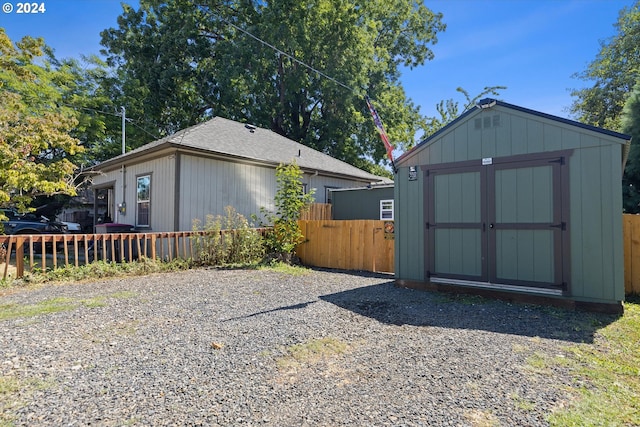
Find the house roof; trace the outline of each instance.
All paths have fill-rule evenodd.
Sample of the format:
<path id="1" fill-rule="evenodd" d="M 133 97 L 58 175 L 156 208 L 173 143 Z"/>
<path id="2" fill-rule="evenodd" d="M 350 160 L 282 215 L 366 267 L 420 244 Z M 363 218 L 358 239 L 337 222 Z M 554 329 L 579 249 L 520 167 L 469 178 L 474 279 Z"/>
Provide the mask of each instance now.
<path id="1" fill-rule="evenodd" d="M 468 116 L 476 113 L 478 109 L 488 109 L 497 105 L 506 108 L 521 112 L 542 118 L 573 126 L 619 139 L 621 144 L 627 143 L 631 138 L 631 136 L 568 119 L 529 109 L 511 104 L 498 100 L 490 98 L 486 98 L 479 101 L 475 108 L 470 109 L 432 135 L 422 141 L 411 149 L 400 156 L 395 162 L 399 164 L 408 156 L 418 150 L 422 147 L 437 139 L 444 133 L 466 120 Z"/>
<path id="2" fill-rule="evenodd" d="M 295 161 L 304 170 L 359 179 L 371 182 L 379 182 L 387 179 L 369 173 L 302 144 L 296 142 L 269 130 L 219 117 L 193 126 L 115 157 L 99 164 L 93 169 L 100 169 L 116 167 L 135 158 L 168 148 L 194 150 L 216 155 L 265 164 L 272 166 Z"/>

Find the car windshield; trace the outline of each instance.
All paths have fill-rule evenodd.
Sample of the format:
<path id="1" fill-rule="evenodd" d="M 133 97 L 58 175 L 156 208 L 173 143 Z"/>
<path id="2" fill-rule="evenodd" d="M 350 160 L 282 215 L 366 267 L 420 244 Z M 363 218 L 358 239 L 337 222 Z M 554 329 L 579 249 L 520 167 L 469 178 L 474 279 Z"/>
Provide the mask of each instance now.
<path id="1" fill-rule="evenodd" d="M 8 210 L 3 209 L 2 212 L 9 220 L 15 219 L 16 217 L 16 215 L 14 211 Z"/>

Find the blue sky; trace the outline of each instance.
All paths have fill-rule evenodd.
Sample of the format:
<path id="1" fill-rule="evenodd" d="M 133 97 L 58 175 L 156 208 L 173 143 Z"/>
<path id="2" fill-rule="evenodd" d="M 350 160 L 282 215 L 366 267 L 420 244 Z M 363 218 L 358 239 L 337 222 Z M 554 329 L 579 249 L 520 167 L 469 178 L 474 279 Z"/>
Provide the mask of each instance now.
<path id="1" fill-rule="evenodd" d="M 572 103 L 569 89 L 585 87 L 586 83 L 571 76 L 575 73 L 583 71 L 599 52 L 599 42 L 616 34 L 614 26 L 621 8 L 633 5 L 633 0 L 433 0 L 425 4 L 434 11 L 443 13 L 448 30 L 438 35 L 438 42 L 433 48 L 435 59 L 413 70 L 404 70 L 402 80 L 407 94 L 426 116 L 435 115 L 435 105 L 441 100 L 451 98 L 462 102 L 463 98 L 455 90 L 461 86 L 474 96 L 486 86 L 508 86 L 499 96 L 505 102 L 564 117 L 569 117 L 567 109 Z M 2 4 L 10 3 L 14 10 L 10 13 L 0 12 L 0 24 L 14 41 L 25 35 L 40 36 L 54 49 L 58 58 L 100 53 L 100 30 L 115 26 L 122 9 L 119 0 L 44 0 L 46 12 L 39 14 L 16 14 L 17 0 L 0 0 Z"/>

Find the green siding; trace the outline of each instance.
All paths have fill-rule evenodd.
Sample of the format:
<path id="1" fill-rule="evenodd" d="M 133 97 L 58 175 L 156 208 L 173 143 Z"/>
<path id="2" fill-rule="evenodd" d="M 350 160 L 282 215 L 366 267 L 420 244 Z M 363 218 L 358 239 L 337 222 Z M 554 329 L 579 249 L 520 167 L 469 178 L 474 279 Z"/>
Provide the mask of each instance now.
<path id="1" fill-rule="evenodd" d="M 394 200 L 394 187 L 387 188 L 356 189 L 345 191 L 336 191 L 332 192 L 332 216 L 334 220 L 352 220 L 363 219 L 380 220 L 380 200 Z"/>
<path id="2" fill-rule="evenodd" d="M 395 277 L 399 279 L 421 281 L 425 276 L 425 260 L 424 231 L 425 227 L 423 211 L 423 198 L 424 192 L 423 175 L 419 169 L 417 181 L 408 181 L 408 168 L 400 168 L 395 178 L 395 255 L 394 259 L 395 265 Z M 398 204 L 402 200 L 402 208 L 398 209 Z"/>
<path id="3" fill-rule="evenodd" d="M 420 172 L 418 181 L 407 182 L 407 167 L 472 160 L 480 162 L 481 158 L 507 156 L 572 149 L 573 153 L 568 160 L 569 182 L 569 218 L 570 248 L 562 255 L 570 257 L 570 297 L 577 300 L 599 302 L 615 302 L 624 299 L 622 231 L 621 158 L 623 139 L 525 112 L 498 105 L 487 110 L 480 110 L 468 115 L 466 119 L 444 130 L 441 135 L 405 156 L 399 164 L 396 186 L 396 278 L 422 280 L 424 276 L 424 236 L 423 177 Z M 507 170 L 502 180 L 503 194 L 499 210 L 504 219 L 511 217 L 521 220 L 545 221 L 549 214 L 550 177 L 541 169 L 520 172 Z M 517 279 L 548 280 L 554 273 L 548 257 L 539 254 L 550 253 L 551 242 L 545 233 L 531 233 L 520 230 L 516 245 L 508 243 L 508 233 L 501 237 L 502 250 L 513 247 L 503 254 L 503 274 Z M 438 213 L 444 215 L 446 210 L 453 212 L 455 201 L 449 201 L 450 206 L 445 208 L 437 207 Z M 474 270 L 463 263 L 454 267 L 461 272 Z M 461 253 L 462 249 L 450 242 L 452 253 Z M 508 257 L 518 257 L 516 264 L 507 261 Z M 481 127 L 476 129 L 475 119 L 480 119 Z M 530 193 L 532 198 L 521 197 L 521 193 Z M 487 116 L 493 125 L 485 127 Z M 492 117 L 496 115 L 501 116 L 496 123 Z M 439 263 L 445 264 L 445 258 L 439 258 Z M 469 194 L 464 193 L 459 197 L 466 198 Z M 456 191 L 453 185 L 449 191 Z"/>

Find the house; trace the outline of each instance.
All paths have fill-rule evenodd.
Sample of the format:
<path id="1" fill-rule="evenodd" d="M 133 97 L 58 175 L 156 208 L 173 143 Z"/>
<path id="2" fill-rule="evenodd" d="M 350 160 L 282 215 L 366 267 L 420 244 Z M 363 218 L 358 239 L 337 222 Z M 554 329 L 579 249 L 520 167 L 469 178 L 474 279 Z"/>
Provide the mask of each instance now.
<path id="1" fill-rule="evenodd" d="M 488 294 L 499 297 L 608 311 L 621 312 L 624 297 L 621 180 L 630 141 L 630 136 L 598 128 L 491 99 L 483 99 L 479 104 L 399 158 L 395 197 L 395 266 L 396 284 L 408 287 Z"/>
<path id="2" fill-rule="evenodd" d="M 195 218 L 203 222 L 208 214 L 223 215 L 225 206 L 231 206 L 248 218 L 253 214 L 260 214 L 261 207 L 273 211 L 276 188 L 275 170 L 278 164 L 296 162 L 304 174 L 303 185 L 306 191 L 315 190 L 315 199 L 319 204 L 328 202 L 329 190 L 367 185 L 384 180 L 384 178 L 376 176 L 268 130 L 217 117 L 101 163 L 92 169 L 97 173 L 93 180 L 93 188 L 96 193 L 96 200 L 107 200 L 106 221 L 134 225 L 138 230 L 153 231 L 191 231 Z"/>
<path id="3" fill-rule="evenodd" d="M 362 219 L 373 220 L 393 220 L 394 208 L 394 184 L 387 182 L 377 183 L 363 187 L 346 188 L 331 190 L 332 220 L 358 220 Z"/>

